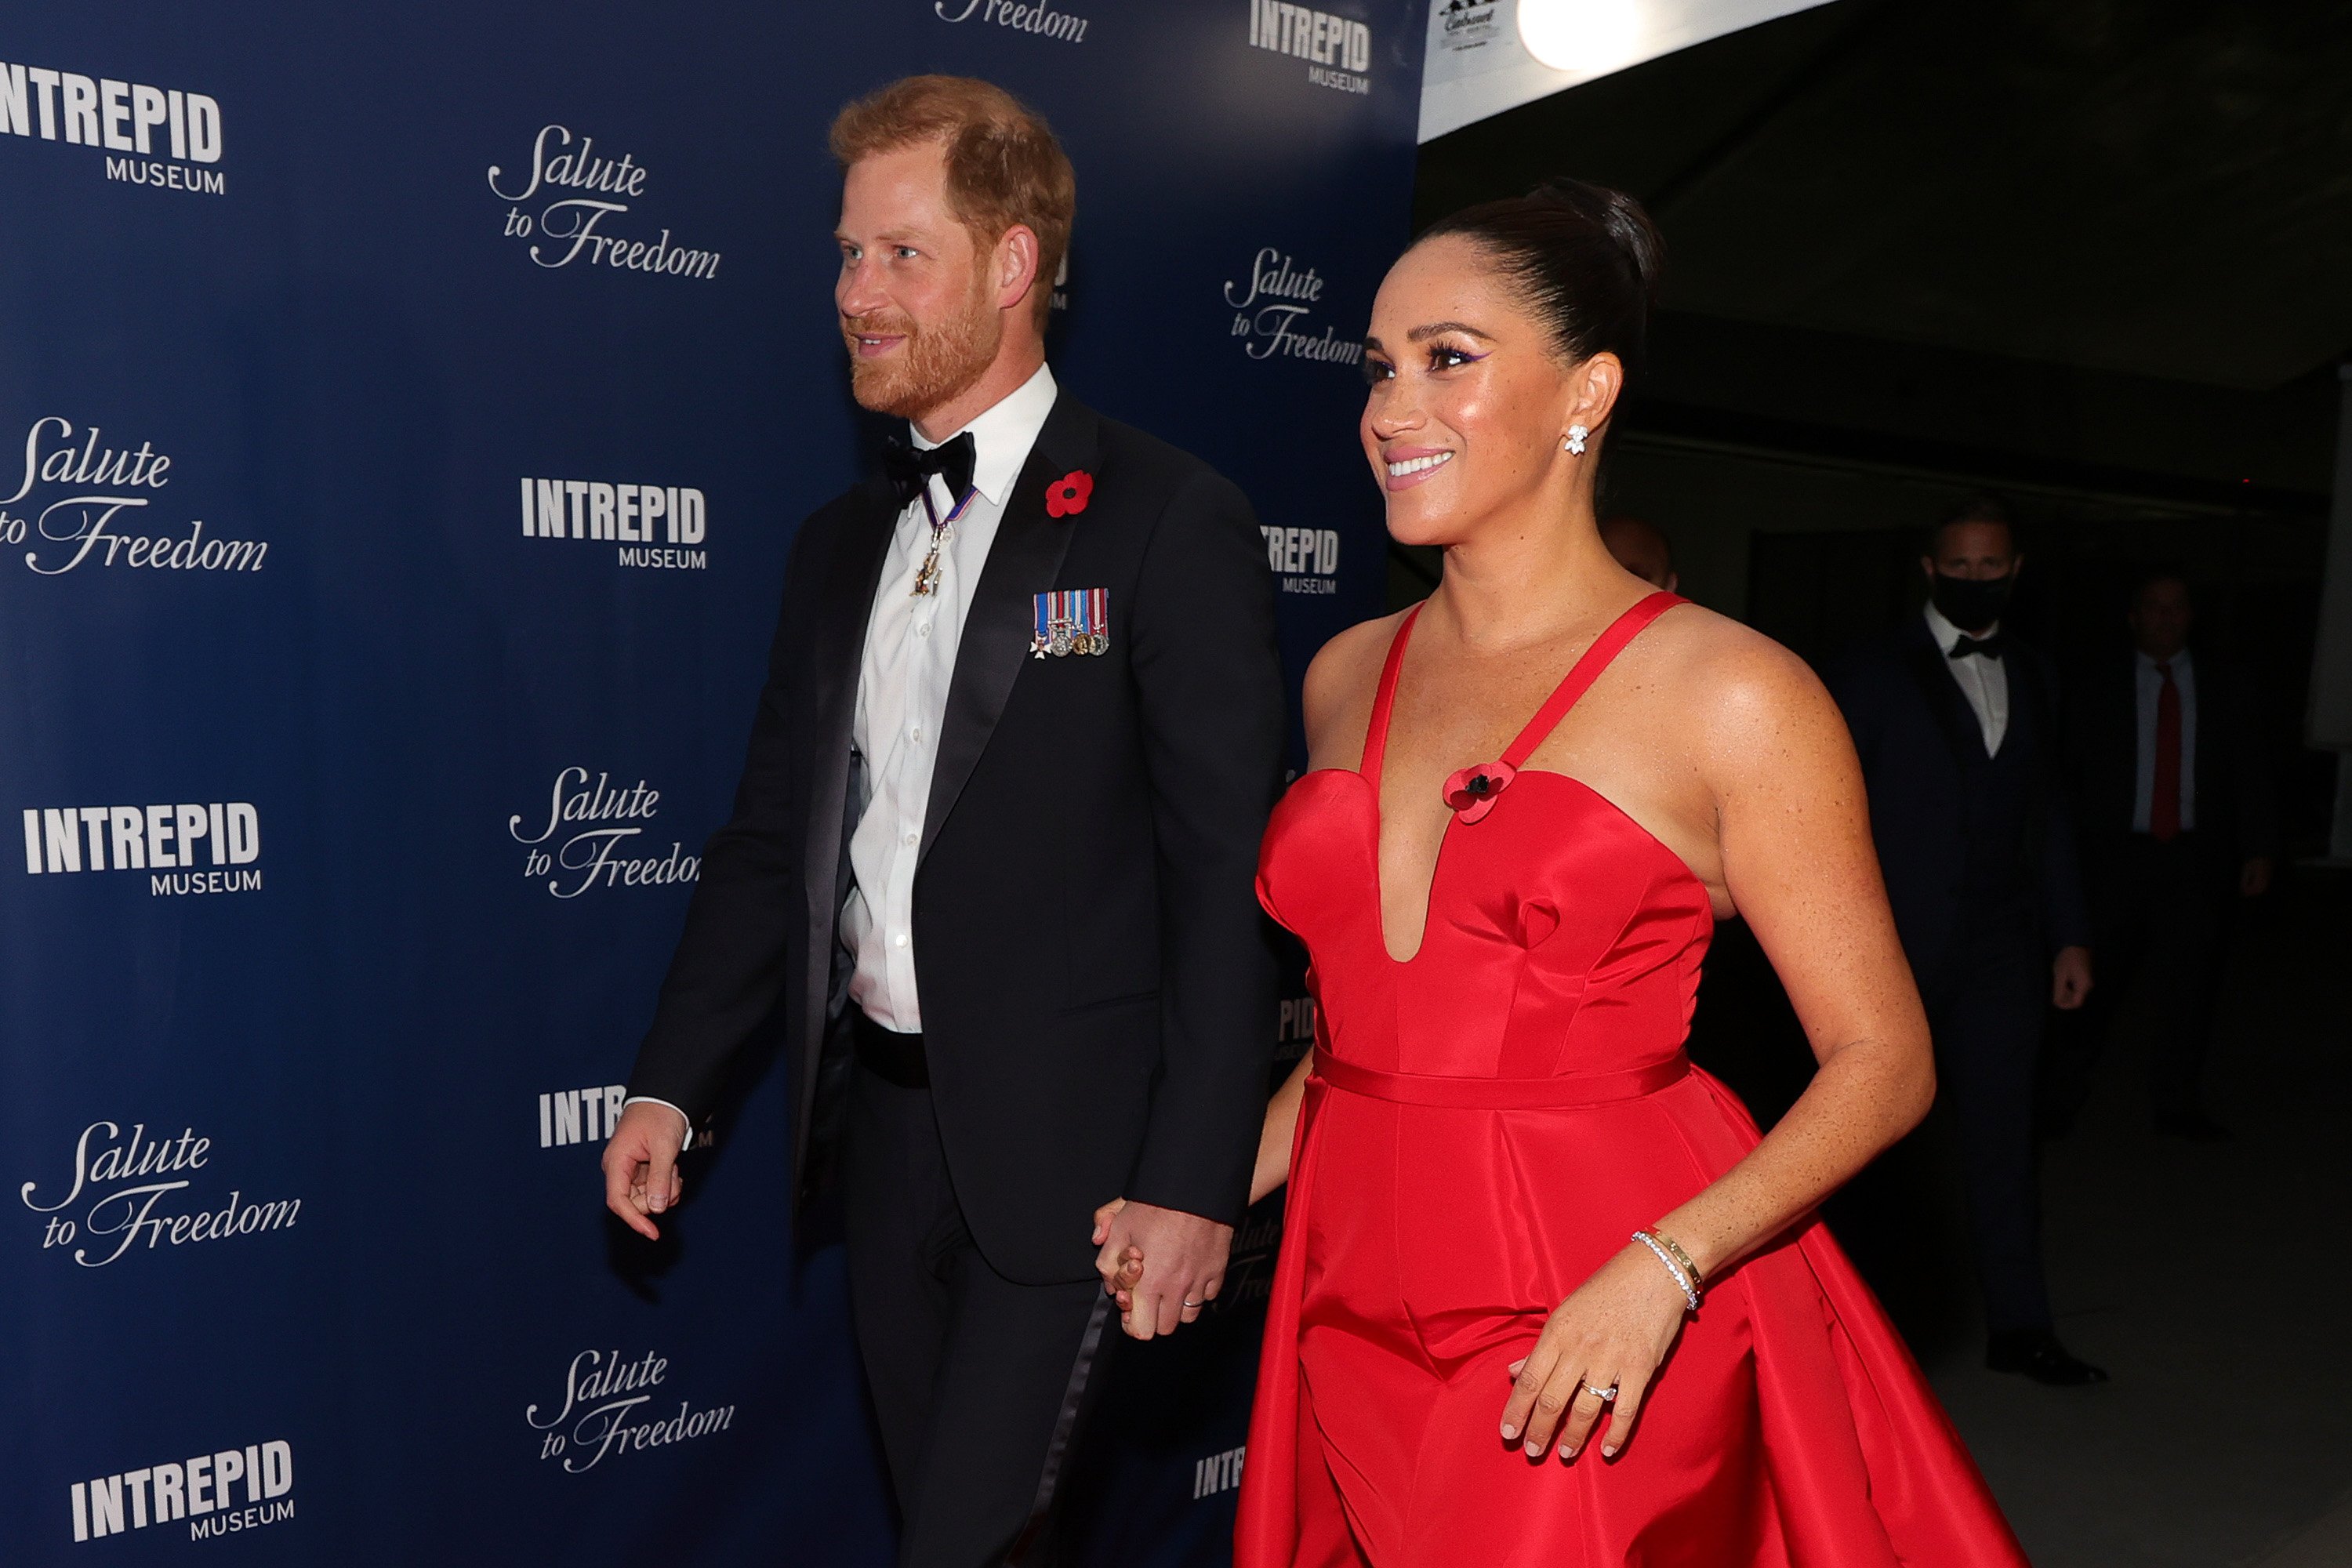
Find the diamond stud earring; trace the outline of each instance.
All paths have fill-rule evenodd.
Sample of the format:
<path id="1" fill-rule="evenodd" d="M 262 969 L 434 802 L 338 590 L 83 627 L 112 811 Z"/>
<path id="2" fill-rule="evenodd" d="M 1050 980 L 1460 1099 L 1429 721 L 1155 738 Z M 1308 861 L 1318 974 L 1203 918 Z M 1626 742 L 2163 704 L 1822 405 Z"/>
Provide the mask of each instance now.
<path id="1" fill-rule="evenodd" d="M 1586 441 L 1590 432 L 1587 426 L 1580 424 L 1570 425 L 1563 445 L 1564 449 L 1573 455 L 1582 456 L 1586 449 Z"/>

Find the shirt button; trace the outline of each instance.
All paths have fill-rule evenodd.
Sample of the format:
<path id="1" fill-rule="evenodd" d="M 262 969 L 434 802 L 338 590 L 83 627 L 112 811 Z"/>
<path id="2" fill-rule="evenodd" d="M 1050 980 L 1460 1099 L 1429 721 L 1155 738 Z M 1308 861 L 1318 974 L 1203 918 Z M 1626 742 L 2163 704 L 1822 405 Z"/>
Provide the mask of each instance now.
<path id="1" fill-rule="evenodd" d="M 908 936 L 902 931 L 894 938 L 894 945 L 900 948 L 905 948 L 908 942 Z"/>
<path id="2" fill-rule="evenodd" d="M 920 726 L 914 726 L 910 731 L 910 738 L 913 742 L 919 744 L 924 737 Z"/>
<path id="3" fill-rule="evenodd" d="M 903 843 L 908 847 L 915 847 L 919 842 L 919 834 L 912 832 L 908 832 L 903 836 Z"/>
<path id="4" fill-rule="evenodd" d="M 931 627 L 929 623 L 919 623 L 916 628 L 916 633 L 919 637 L 926 638 L 929 636 Z"/>

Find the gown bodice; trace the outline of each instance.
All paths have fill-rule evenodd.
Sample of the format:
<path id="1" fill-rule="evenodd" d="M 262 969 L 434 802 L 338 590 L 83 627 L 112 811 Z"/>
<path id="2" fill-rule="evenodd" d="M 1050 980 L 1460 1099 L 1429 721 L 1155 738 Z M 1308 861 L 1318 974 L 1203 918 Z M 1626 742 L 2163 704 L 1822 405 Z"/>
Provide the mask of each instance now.
<path id="1" fill-rule="evenodd" d="M 1679 858 L 1602 795 L 1570 775 L 1522 765 L 1623 646 L 1680 598 L 1660 592 L 1632 607 L 1598 638 L 1500 760 L 1506 780 L 1484 812 L 1456 810 L 1442 837 L 1421 947 L 1406 961 L 1390 955 L 1381 924 L 1380 780 L 1395 689 L 1417 607 L 1396 632 L 1381 678 L 1360 769 L 1319 768 L 1300 777 L 1274 812 L 1260 856 L 1259 895 L 1266 910 L 1308 947 L 1320 1008 L 1318 1049 L 1333 1059 L 1387 1073 L 1528 1080 L 1641 1068 L 1675 1058 L 1686 1033 L 1713 918 L 1707 892 Z"/>

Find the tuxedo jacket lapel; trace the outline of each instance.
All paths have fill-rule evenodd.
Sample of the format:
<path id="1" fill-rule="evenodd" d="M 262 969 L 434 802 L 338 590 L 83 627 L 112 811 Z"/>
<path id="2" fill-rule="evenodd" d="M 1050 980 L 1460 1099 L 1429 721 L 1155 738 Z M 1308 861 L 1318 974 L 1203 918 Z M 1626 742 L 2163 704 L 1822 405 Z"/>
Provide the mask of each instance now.
<path id="1" fill-rule="evenodd" d="M 829 923 L 845 895 L 843 881 L 848 829 L 849 754 L 860 668 L 877 588 L 898 514 L 887 487 L 876 481 L 861 488 L 854 515 L 833 561 L 812 633 L 808 721 L 810 797 L 804 864 L 811 916 Z"/>
<path id="2" fill-rule="evenodd" d="M 1080 517 L 1052 518 L 1045 511 L 1045 488 L 1073 469 L 1093 469 L 1097 447 L 1095 416 L 1065 391 L 1059 395 L 1010 495 L 966 616 L 943 719 L 919 857 L 926 857 L 985 749 L 1031 651 L 1034 595 L 1053 589 Z"/>
<path id="3" fill-rule="evenodd" d="M 1928 630 L 1924 618 L 1915 617 L 1905 637 L 1907 649 L 1906 663 L 1940 731 L 1951 748 L 1954 763 L 1965 772 L 1971 761 L 1987 759 L 1982 732 L 1974 710 L 1948 668 L 1948 659 Z"/>

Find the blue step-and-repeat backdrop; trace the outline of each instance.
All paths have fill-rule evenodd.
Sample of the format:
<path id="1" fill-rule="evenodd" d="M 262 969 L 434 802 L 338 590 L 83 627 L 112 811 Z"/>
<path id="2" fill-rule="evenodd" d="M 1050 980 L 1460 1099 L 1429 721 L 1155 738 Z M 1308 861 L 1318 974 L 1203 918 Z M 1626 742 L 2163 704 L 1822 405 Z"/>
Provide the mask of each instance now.
<path id="1" fill-rule="evenodd" d="M 1047 112 L 1079 169 L 1080 212 L 1051 346 L 1063 383 L 1100 408 L 1198 451 L 1244 486 L 1265 522 L 1293 677 L 1332 630 L 1377 610 L 1385 567 L 1376 498 L 1354 444 L 1360 337 L 1374 286 L 1406 232 L 1426 0 L 868 0 L 863 4 L 101 4 L 16 7 L 0 45 L 0 1562 L 885 1563 L 892 1528 L 847 1331 L 836 1228 L 787 1214 L 781 1087 L 772 1073 L 691 1173 L 692 1200 L 657 1247 L 603 1216 L 596 1162 L 710 833 L 730 802 L 794 526 L 869 460 L 877 433 L 850 403 L 830 304 L 837 180 L 823 136 L 840 103 L 895 75 L 940 69 L 994 79 Z M 1213 1563 L 1224 1557 L 1273 1226 L 1253 1224 L 1225 1306 L 1201 1329 L 1120 1357 L 1075 1500 L 1093 1561 Z M 531 529 L 541 497 L 586 520 L 582 537 Z M 1294 1058 L 1310 1021 L 1297 1000 L 1276 1020 Z"/>

